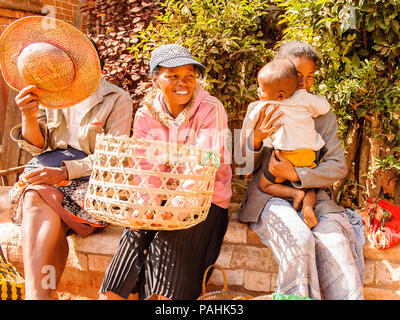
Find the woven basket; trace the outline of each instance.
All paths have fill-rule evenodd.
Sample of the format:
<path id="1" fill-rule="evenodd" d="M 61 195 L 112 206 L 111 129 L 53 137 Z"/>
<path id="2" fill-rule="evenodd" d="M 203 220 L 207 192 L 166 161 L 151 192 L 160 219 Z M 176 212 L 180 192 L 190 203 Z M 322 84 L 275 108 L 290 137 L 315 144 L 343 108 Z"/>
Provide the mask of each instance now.
<path id="1" fill-rule="evenodd" d="M 96 218 L 111 223 L 137 229 L 164 230 L 176 230 L 189 228 L 206 219 L 211 203 L 216 171 L 220 165 L 220 155 L 210 151 L 197 149 L 193 146 L 131 138 L 124 136 L 117 137 L 109 135 L 99 134 L 96 138 L 93 167 L 85 200 L 85 210 Z"/>
<path id="2" fill-rule="evenodd" d="M 21 275 L 12 264 L 7 261 L 3 254 L 2 250 L 0 245 L 0 300 L 24 300 L 25 296 L 25 281 Z"/>
<path id="3" fill-rule="evenodd" d="M 199 300 L 248 300 L 252 298 L 252 296 L 245 293 L 241 293 L 229 290 L 228 291 L 227 280 L 226 275 L 224 269 L 220 266 L 216 264 L 209 266 L 206 270 L 203 277 L 202 288 L 202 293 L 198 299 Z M 223 289 L 219 291 L 206 292 L 206 283 L 207 275 L 210 269 L 216 267 L 222 272 L 224 284 Z"/>

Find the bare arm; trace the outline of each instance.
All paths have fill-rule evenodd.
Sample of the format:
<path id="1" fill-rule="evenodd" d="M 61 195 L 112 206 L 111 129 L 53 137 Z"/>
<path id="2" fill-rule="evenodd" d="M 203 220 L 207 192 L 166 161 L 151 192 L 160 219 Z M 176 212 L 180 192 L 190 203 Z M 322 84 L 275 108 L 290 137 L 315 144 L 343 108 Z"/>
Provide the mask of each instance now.
<path id="1" fill-rule="evenodd" d="M 39 101 L 38 96 L 34 93 L 38 90 L 36 86 L 32 85 L 21 90 L 15 99 L 17 105 L 21 111 L 22 117 L 22 127 L 21 132 L 23 140 L 24 139 L 31 144 L 39 148 L 43 148 L 45 140 L 40 129 L 39 124 L 37 118 L 39 111 Z"/>

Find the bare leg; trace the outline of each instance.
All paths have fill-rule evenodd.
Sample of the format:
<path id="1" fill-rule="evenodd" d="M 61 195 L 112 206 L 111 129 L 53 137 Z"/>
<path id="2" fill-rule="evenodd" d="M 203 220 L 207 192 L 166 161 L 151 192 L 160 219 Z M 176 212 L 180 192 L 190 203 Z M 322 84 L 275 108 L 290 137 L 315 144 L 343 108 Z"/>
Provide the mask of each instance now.
<path id="1" fill-rule="evenodd" d="M 303 213 L 304 221 L 306 224 L 310 229 L 317 225 L 318 221 L 315 215 L 314 211 L 314 207 L 316 203 L 316 194 L 314 190 L 315 189 L 307 189 L 303 201 L 303 205 L 302 209 Z"/>
<path id="2" fill-rule="evenodd" d="M 25 297 L 27 300 L 46 299 L 52 299 L 52 296 L 64 270 L 69 251 L 66 236 L 67 226 L 62 221 L 58 215 L 51 207 L 46 204 L 38 193 L 34 191 L 29 191 L 25 194 L 23 205 L 24 208 L 22 222 L 22 247 L 25 281 Z"/>
<path id="3" fill-rule="evenodd" d="M 301 204 L 305 196 L 305 191 L 301 189 L 296 189 L 296 188 L 280 184 L 275 184 L 271 182 L 262 174 L 259 181 L 259 188 L 264 192 L 280 198 L 288 199 L 293 201 L 293 207 L 296 211 L 299 210 Z"/>

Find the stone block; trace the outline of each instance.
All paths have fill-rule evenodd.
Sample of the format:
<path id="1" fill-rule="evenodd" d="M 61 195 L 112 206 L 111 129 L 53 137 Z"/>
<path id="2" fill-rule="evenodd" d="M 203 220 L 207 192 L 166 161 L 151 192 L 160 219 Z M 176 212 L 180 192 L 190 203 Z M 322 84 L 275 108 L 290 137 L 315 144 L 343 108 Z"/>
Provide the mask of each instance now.
<path id="1" fill-rule="evenodd" d="M 277 272 L 279 267 L 275 260 L 271 251 L 266 247 L 249 247 L 248 254 L 249 254 L 249 258 L 246 263 L 246 269 L 248 269 L 265 272 L 265 271 L 270 272 Z"/>
<path id="2" fill-rule="evenodd" d="M 243 286 L 244 280 L 244 270 L 236 269 L 234 270 L 224 270 L 225 272 L 228 289 L 229 289 L 229 286 Z M 216 285 L 221 286 L 221 290 L 224 284 L 224 280 L 222 272 L 219 269 L 215 268 L 207 284 Z"/>
<path id="3" fill-rule="evenodd" d="M 88 268 L 90 271 L 94 271 L 105 272 L 109 265 L 113 256 L 109 255 L 89 255 L 88 258 Z"/>
<path id="4" fill-rule="evenodd" d="M 272 291 L 272 286 L 271 277 L 276 275 L 269 273 L 249 270 L 245 270 L 244 275 L 244 288 L 248 290 L 261 292 L 268 293 Z"/>
<path id="5" fill-rule="evenodd" d="M 20 246 L 21 244 L 21 227 L 17 226 L 10 222 L 6 223 L 1 223 L 0 226 L 0 244 L 3 245 L 11 245 Z"/>
<path id="6" fill-rule="evenodd" d="M 73 235 L 72 238 L 74 242 L 74 246 L 75 250 L 86 253 L 91 254 L 95 254 L 114 255 L 117 250 L 120 238 L 122 234 L 123 228 L 118 226 L 110 225 L 100 232 L 91 235 L 86 237 L 81 237 L 77 235 Z"/>
<path id="7" fill-rule="evenodd" d="M 271 287 L 270 290 L 271 292 L 275 292 L 277 288 L 277 281 L 278 273 L 274 273 L 272 274 L 271 275 L 271 285 L 270 283 Z"/>
<path id="8" fill-rule="evenodd" d="M 234 269 L 239 268 L 243 268 L 247 270 L 252 270 L 264 272 L 277 272 L 278 266 L 274 259 L 273 255 L 269 249 L 265 247 L 257 247 L 246 245 L 247 246 L 241 245 L 243 246 L 236 246 L 233 252 L 231 266 Z"/>
<path id="9" fill-rule="evenodd" d="M 389 288 L 396 289 L 400 288 L 400 265 L 398 264 L 392 263 L 388 261 L 376 261 L 375 265 L 376 269 L 375 270 L 376 284 L 379 286 L 384 286 L 385 288 Z"/>
<path id="10" fill-rule="evenodd" d="M 365 245 L 364 248 L 364 257 L 368 259 L 375 260 L 385 260 L 394 262 L 400 264 L 400 244 L 388 249 L 378 249 L 372 246 L 372 244 L 367 240 Z"/>
<path id="11" fill-rule="evenodd" d="M 77 296 L 84 297 L 87 299 L 91 299 L 96 300 L 98 297 L 98 291 L 101 285 L 102 281 L 104 277 L 104 272 L 85 271 L 81 271 L 73 268 L 66 268 L 61 278 L 57 291 L 63 293 L 68 293 L 73 296 Z"/>
<path id="12" fill-rule="evenodd" d="M 69 253 L 66 266 L 68 268 L 75 268 L 79 270 L 88 270 L 88 260 L 87 255 L 76 251 L 74 246 L 75 244 L 72 238 L 73 237 L 68 237 Z"/>
<path id="13" fill-rule="evenodd" d="M 22 247 L 17 245 L 7 245 L 6 255 L 9 262 L 14 263 L 22 263 L 23 259 L 22 254 Z"/>
<path id="14" fill-rule="evenodd" d="M 364 299 L 367 300 L 400 300 L 400 290 L 394 291 L 395 290 L 390 290 L 378 288 L 368 287 L 364 287 Z"/>
<path id="15" fill-rule="evenodd" d="M 365 261 L 364 266 L 364 285 L 369 286 L 373 284 L 374 283 L 375 269 L 375 261 L 369 259 Z"/>
<path id="16" fill-rule="evenodd" d="M 84 270 L 88 270 L 88 258 L 86 254 L 84 254 L 70 250 L 69 253 L 66 266 L 68 268 L 73 268 L 84 271 Z"/>
<path id="17" fill-rule="evenodd" d="M 230 268 L 231 264 L 232 256 L 232 254 L 234 250 L 235 245 L 223 243 L 221 247 L 220 253 L 216 262 L 214 263 L 221 266 L 224 268 Z"/>
<path id="18" fill-rule="evenodd" d="M 243 244 L 247 242 L 247 224 L 239 222 L 238 220 L 231 218 L 229 218 L 229 222 L 227 231 L 224 238 L 224 242 L 233 243 L 243 243 Z"/>

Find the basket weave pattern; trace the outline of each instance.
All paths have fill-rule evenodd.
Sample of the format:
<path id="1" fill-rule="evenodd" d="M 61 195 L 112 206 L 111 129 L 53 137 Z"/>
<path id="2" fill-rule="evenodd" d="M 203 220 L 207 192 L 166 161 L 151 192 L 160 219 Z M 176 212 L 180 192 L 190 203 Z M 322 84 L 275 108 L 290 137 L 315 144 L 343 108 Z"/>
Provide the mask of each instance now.
<path id="1" fill-rule="evenodd" d="M 25 296 L 25 281 L 21 275 L 12 264 L 7 261 L 2 251 L 1 244 L 0 246 L 0 300 L 24 300 Z"/>
<path id="2" fill-rule="evenodd" d="M 121 136 L 117 137 L 102 134 L 96 136 L 96 146 L 94 154 L 94 161 L 88 189 L 85 199 L 85 210 L 96 218 L 110 223 L 129 227 L 135 229 L 168 230 L 186 229 L 204 220 L 207 216 L 211 203 L 214 186 L 215 175 L 219 165 L 219 155 L 210 151 L 197 149 L 192 146 L 160 141 L 152 141 Z"/>

